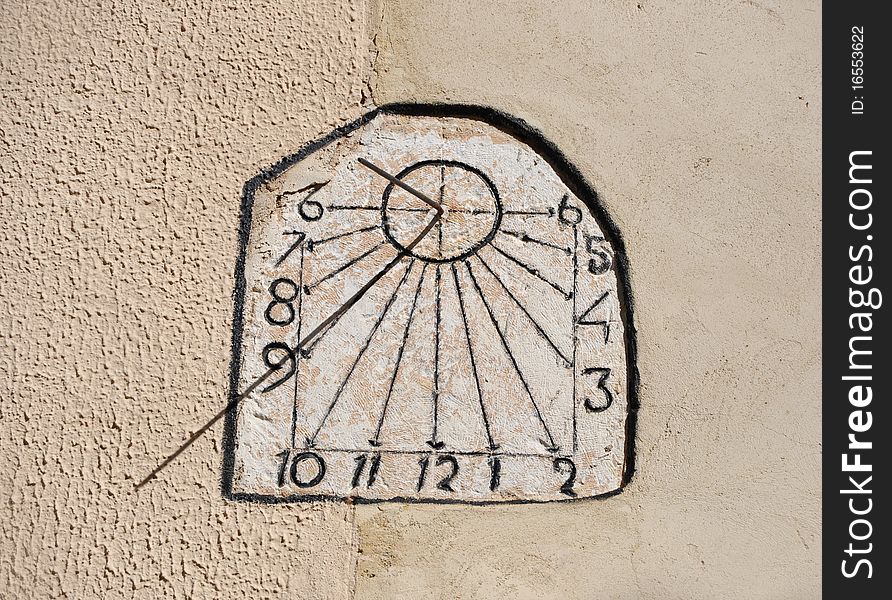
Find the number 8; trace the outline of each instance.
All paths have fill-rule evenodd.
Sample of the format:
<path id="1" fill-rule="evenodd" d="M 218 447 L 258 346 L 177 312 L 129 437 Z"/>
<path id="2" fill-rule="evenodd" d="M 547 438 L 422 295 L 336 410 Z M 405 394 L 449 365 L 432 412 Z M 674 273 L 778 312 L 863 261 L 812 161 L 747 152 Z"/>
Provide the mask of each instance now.
<path id="1" fill-rule="evenodd" d="M 266 308 L 265 313 L 265 318 L 270 324 L 278 326 L 287 326 L 294 320 L 295 314 L 295 310 L 292 303 L 296 298 L 298 294 L 298 290 L 297 286 L 292 280 L 285 278 L 278 278 L 271 283 L 268 289 L 273 299 Z M 284 319 L 278 318 L 273 314 L 273 310 L 278 305 L 282 305 L 286 307 L 287 311 L 287 318 Z M 282 285 L 290 286 L 292 292 L 287 297 L 280 294 L 278 288 Z"/>

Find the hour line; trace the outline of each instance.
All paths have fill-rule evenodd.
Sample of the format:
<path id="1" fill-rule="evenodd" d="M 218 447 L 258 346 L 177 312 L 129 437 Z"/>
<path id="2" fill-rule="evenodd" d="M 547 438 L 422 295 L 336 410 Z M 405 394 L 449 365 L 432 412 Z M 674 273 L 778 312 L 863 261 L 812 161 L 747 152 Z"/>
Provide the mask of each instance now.
<path id="1" fill-rule="evenodd" d="M 449 208 L 447 209 L 449 213 L 457 213 L 477 215 L 482 214 L 494 214 L 494 211 L 490 209 L 478 209 Z M 411 212 L 420 213 L 432 211 L 434 209 L 419 207 L 398 207 L 388 206 L 386 211 L 403 212 Z M 373 207 L 367 207 L 370 209 Z"/>
<path id="2" fill-rule="evenodd" d="M 431 439 L 426 443 L 434 449 L 442 448 L 444 443 L 438 440 L 439 383 L 439 354 L 441 330 L 441 264 L 436 265 L 435 316 L 434 363 L 434 375 L 432 401 L 433 401 L 432 434 Z"/>
<path id="3" fill-rule="evenodd" d="M 388 388 L 374 437 L 369 440 L 370 445 L 377 447 L 381 445 L 380 436 L 393 390 L 399 371 L 402 359 L 420 294 L 428 264 L 425 263 L 422 270 L 408 317 L 396 358 L 394 370 Z"/>
<path id="4" fill-rule="evenodd" d="M 522 384 L 549 441 L 540 440 L 549 452 L 557 452 L 560 448 L 556 443 L 532 394 L 528 384 L 519 367 L 502 330 L 474 274 L 469 261 L 464 262 L 471 280 L 484 305 L 492 323 L 498 334 L 506 354 L 510 360 L 519 379 Z"/>
<path id="5" fill-rule="evenodd" d="M 445 166 L 440 166 L 440 184 L 438 201 L 442 206 L 445 192 Z M 438 242 L 438 254 L 441 259 L 443 254 L 442 248 L 443 244 L 443 222 L 442 219 L 438 222 L 437 228 Z M 438 282 L 439 280 L 439 266 L 438 268 Z"/>
<path id="6" fill-rule="evenodd" d="M 294 387 L 291 432 L 292 448 L 295 444 L 297 415 L 298 411 L 298 390 L 300 367 L 300 353 L 298 352 L 295 359 Z M 302 292 L 304 257 L 304 246 L 300 247 L 300 270 L 298 288 L 299 299 L 298 310 L 297 339 L 300 340 L 301 336 L 303 316 L 303 304 L 304 296 Z"/>
<path id="7" fill-rule="evenodd" d="M 331 241 L 348 237 L 358 234 L 375 230 L 381 227 L 380 223 L 371 226 L 358 229 L 335 235 L 315 241 L 311 239 L 307 244 L 308 250 L 312 252 L 318 247 Z"/>
<path id="8" fill-rule="evenodd" d="M 520 267 L 536 277 L 560 293 L 566 300 L 570 300 L 572 297 L 572 293 L 565 290 L 555 283 L 549 280 L 540 273 L 537 269 L 526 264 L 510 254 L 509 254 L 491 242 L 489 246 Z"/>
<path id="9" fill-rule="evenodd" d="M 546 216 L 550 217 L 555 215 L 555 208 L 549 208 L 546 210 L 507 210 L 502 214 L 509 215 L 515 215 L 538 216 Z"/>
<path id="10" fill-rule="evenodd" d="M 321 284 L 368 257 L 386 244 L 386 241 L 380 241 L 379 243 L 321 278 L 312 284 L 305 286 L 304 290 L 308 295 L 315 288 Z"/>
<path id="11" fill-rule="evenodd" d="M 488 442 L 488 446 L 490 450 L 495 450 L 500 446 L 494 442 L 491 432 L 488 416 L 483 401 L 481 387 L 474 354 L 473 347 L 470 336 L 466 312 L 463 297 L 462 290 L 454 263 L 451 266 L 453 278 L 458 296 L 461 315 L 467 342 L 472 372 L 475 383 L 479 404 Z"/>
<path id="12" fill-rule="evenodd" d="M 496 280 L 511 299 L 518 307 L 533 325 L 539 333 L 551 347 L 568 369 L 571 365 L 571 361 L 560 351 L 555 343 L 547 334 L 538 322 L 532 316 L 526 307 L 520 301 L 509 289 L 502 279 L 496 274 L 490 266 L 479 254 L 474 254 L 477 258 L 486 269 Z"/>
<path id="13" fill-rule="evenodd" d="M 572 383 L 573 388 L 572 393 L 572 445 L 574 454 L 578 449 L 578 429 L 577 406 L 576 398 L 577 394 L 577 370 L 576 368 L 578 340 L 576 326 L 576 315 L 578 298 L 577 294 L 578 278 L 578 231 L 575 225 L 573 227 L 573 293 L 572 312 L 574 321 L 572 329 L 573 355 L 572 364 L 572 370 L 573 374 Z"/>
<path id="14" fill-rule="evenodd" d="M 330 210 L 347 210 L 370 211 L 380 211 L 382 206 L 373 206 L 351 205 L 336 205 L 329 205 L 328 208 Z"/>
<path id="15" fill-rule="evenodd" d="M 315 440 L 341 396 L 357 366 L 363 356 L 369 347 L 371 341 L 389 310 L 397 297 L 399 291 L 407 279 L 416 261 L 412 259 L 390 298 L 385 305 L 353 362 L 344 379 L 340 384 L 332 401 L 326 411 L 321 422 L 314 432 L 311 437 L 307 438 L 307 446 L 314 446 Z"/>
<path id="16" fill-rule="evenodd" d="M 501 232 L 521 240 L 526 243 L 531 243 L 561 251 L 569 256 L 572 254 L 570 249 L 550 242 L 534 238 L 526 234 L 509 230 L 501 230 Z"/>

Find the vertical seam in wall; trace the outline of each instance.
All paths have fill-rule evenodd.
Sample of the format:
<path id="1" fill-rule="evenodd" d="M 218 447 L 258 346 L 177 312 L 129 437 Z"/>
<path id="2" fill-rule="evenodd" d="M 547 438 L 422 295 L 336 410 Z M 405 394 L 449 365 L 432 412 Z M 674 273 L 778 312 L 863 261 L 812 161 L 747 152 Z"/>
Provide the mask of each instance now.
<path id="1" fill-rule="evenodd" d="M 375 88 L 378 77 L 378 64 L 380 55 L 379 36 L 383 30 L 384 14 L 384 0 L 368 0 L 368 5 L 366 18 L 369 44 L 367 68 L 364 83 L 364 100 L 373 104 L 377 104 L 375 97 Z"/>
<path id="2" fill-rule="evenodd" d="M 368 45 L 367 61 L 363 84 L 363 105 L 371 104 L 373 107 L 377 104 L 375 100 L 375 84 L 378 77 L 378 61 L 380 54 L 378 42 L 383 27 L 384 13 L 384 0 L 367 0 L 366 20 Z M 347 597 L 350 600 L 355 600 L 358 585 L 359 573 L 359 544 L 360 538 L 356 518 L 356 504 L 351 502 L 348 516 L 351 528 L 352 577 L 350 581 Z"/>
<path id="3" fill-rule="evenodd" d="M 353 559 L 352 563 L 353 567 L 353 575 L 348 596 L 349 600 L 355 600 L 358 581 L 359 551 L 359 533 L 356 521 L 356 504 L 351 501 L 350 506 L 349 517 L 352 529 L 351 544 L 351 548 Z"/>

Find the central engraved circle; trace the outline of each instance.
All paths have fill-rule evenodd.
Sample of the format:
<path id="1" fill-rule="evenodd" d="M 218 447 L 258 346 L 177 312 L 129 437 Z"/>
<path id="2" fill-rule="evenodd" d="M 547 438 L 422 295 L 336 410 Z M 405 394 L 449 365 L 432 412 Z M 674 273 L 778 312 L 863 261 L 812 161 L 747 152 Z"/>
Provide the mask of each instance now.
<path id="1" fill-rule="evenodd" d="M 391 183 L 385 189 L 382 206 L 382 223 L 386 238 L 400 251 L 429 262 L 441 263 L 465 259 L 493 239 L 501 220 L 502 210 L 496 187 L 486 175 L 474 167 L 455 161 L 429 160 L 416 163 L 403 170 L 396 177 L 411 187 L 423 193 L 443 206 L 445 212 L 432 230 L 411 250 L 405 250 L 431 221 L 437 212 L 411 193 Z"/>

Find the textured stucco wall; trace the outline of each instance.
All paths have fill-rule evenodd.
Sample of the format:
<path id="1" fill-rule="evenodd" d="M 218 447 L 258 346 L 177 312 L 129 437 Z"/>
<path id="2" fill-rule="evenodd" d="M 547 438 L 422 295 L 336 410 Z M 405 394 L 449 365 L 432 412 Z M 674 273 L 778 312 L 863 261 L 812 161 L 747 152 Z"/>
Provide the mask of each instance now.
<path id="1" fill-rule="evenodd" d="M 819 284 L 820 7 L 808 2 L 695 1 L 501 2 L 390 0 L 370 11 L 360 2 L 154 2 L 80 0 L 5 3 L 0 19 L 0 391 L 0 597 L 417 598 L 812 598 L 819 591 Z M 360 113 L 373 94 L 376 103 L 413 99 L 491 104 L 530 121 L 558 144 L 594 185 L 626 238 L 636 305 L 642 390 L 636 478 L 620 496 L 600 501 L 541 506 L 465 507 L 326 504 L 263 506 L 223 501 L 219 489 L 221 423 L 143 489 L 134 493 L 132 485 L 223 405 L 227 392 L 234 261 L 241 185 L 263 167 Z"/>
<path id="2" fill-rule="evenodd" d="M 4 3 L 0 21 L 0 291 L 3 309 L 0 313 L 0 597 L 135 598 L 179 597 L 234 598 L 345 598 L 353 582 L 351 513 L 345 505 L 261 506 L 223 502 L 219 488 L 222 422 L 137 494 L 132 485 L 225 404 L 229 364 L 233 278 L 241 187 L 259 169 L 360 113 L 369 61 L 365 6 L 344 1 L 164 2 L 80 0 Z"/>

